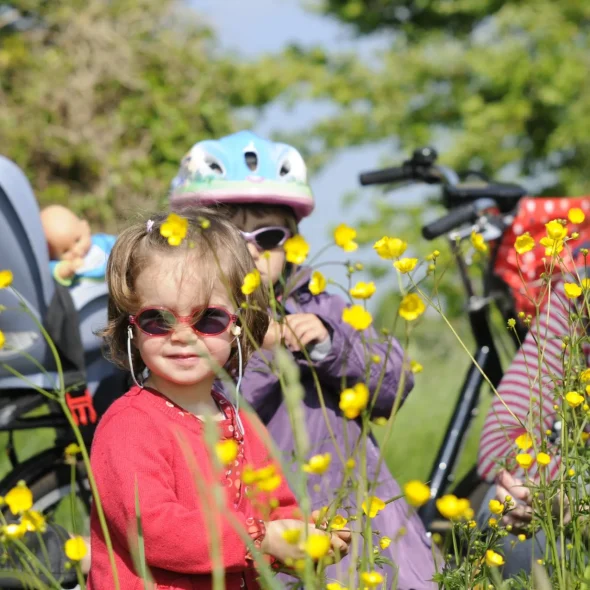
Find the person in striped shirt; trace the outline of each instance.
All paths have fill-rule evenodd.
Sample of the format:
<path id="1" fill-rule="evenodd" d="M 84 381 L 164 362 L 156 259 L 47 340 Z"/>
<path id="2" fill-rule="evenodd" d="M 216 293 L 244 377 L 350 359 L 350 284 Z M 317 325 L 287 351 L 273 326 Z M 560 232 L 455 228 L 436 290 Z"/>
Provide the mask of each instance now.
<path id="1" fill-rule="evenodd" d="M 556 450 L 556 436 L 560 427 L 555 408 L 556 396 L 564 391 L 564 369 L 568 361 L 568 349 L 563 346 L 565 336 L 573 334 L 568 319 L 572 305 L 564 295 L 564 282 L 560 280 L 551 285 L 551 292 L 537 319 L 533 319 L 530 330 L 500 384 L 485 421 L 480 440 L 478 455 L 478 472 L 481 478 L 492 484 L 477 518 L 481 526 L 487 526 L 489 518 L 498 516 L 491 513 L 488 504 L 492 498 L 504 503 L 506 496 L 511 496 L 516 505 L 513 510 L 503 516 L 501 525 L 511 525 L 514 536 L 520 534 L 532 518 L 532 496 L 529 488 L 523 485 L 526 479 L 539 482 L 539 469 L 544 469 L 549 480 L 557 478 L 560 468 L 560 460 Z M 546 537 L 541 529 L 533 537 L 515 544 L 513 536 L 504 537 L 505 566 L 503 572 L 505 578 L 515 575 L 522 570 L 530 572 L 532 561 L 544 557 Z M 535 460 L 525 472 L 516 461 L 517 453 L 535 453 L 527 445 L 532 443 L 526 431 L 539 443 L 544 436 L 552 441 L 547 451 L 551 459 L 548 465 L 538 465 Z M 589 364 L 590 348 L 586 343 L 583 348 L 584 366 Z"/>

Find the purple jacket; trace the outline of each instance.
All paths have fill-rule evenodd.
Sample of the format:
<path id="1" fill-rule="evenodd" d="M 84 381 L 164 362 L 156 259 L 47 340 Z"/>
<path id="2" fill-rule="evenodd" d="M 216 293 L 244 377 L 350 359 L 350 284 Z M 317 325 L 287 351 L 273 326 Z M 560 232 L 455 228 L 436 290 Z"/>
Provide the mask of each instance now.
<path id="1" fill-rule="evenodd" d="M 314 366 L 321 383 L 328 419 L 340 450 L 345 451 L 345 439 L 351 449 L 359 438 L 361 431 L 360 422 L 345 419 L 338 407 L 343 373 L 349 386 L 365 381 L 366 363 L 361 339 L 355 331 L 340 319 L 346 304 L 342 298 L 325 293 L 313 297 L 308 288 L 309 272 L 304 269 L 298 273 L 302 280 L 295 279 L 295 286 L 283 303 L 287 313 L 311 313 L 317 315 L 328 328 L 331 334 L 332 345 L 329 354 Z M 436 584 L 429 582 L 435 572 L 430 541 L 420 520 L 415 514 L 408 516 L 411 510 L 403 498 L 391 503 L 372 520 L 373 530 L 392 539 L 390 547 L 380 553 L 400 567 L 396 577 L 391 567 L 385 566 L 380 572 L 387 578 L 388 586 L 402 590 L 436 588 Z M 241 389 L 242 393 L 259 415 L 288 462 L 294 448 L 293 434 L 278 378 L 270 371 L 261 354 L 269 358 L 273 354 L 265 351 L 255 353 L 246 367 Z M 301 381 L 305 391 L 303 402 L 306 426 L 311 446 L 310 455 L 328 452 L 332 454 L 332 462 L 328 471 L 321 476 L 311 475 L 309 481 L 309 489 L 313 510 L 327 505 L 333 497 L 333 490 L 341 486 L 343 469 L 328 432 L 311 371 L 306 360 L 299 357 Z M 402 373 L 403 350 L 395 340 L 387 357 L 388 344 L 370 343 L 370 354 L 377 354 L 386 361 L 386 368 L 373 411 L 373 417 L 389 417 L 392 410 Z M 400 488 L 382 462 L 375 495 L 385 500 L 400 495 Z M 367 467 L 373 482 L 380 452 L 376 440 L 372 436 L 367 439 Z M 343 581 L 348 579 L 347 571 L 349 558 L 328 568 L 328 578 Z M 371 363 L 370 382 L 371 394 L 376 390 L 383 365 Z M 413 386 L 413 375 L 407 370 L 402 394 L 404 398 Z M 355 492 L 352 491 L 345 505 L 356 506 Z M 403 526 L 406 530 L 405 536 L 398 533 Z M 370 340 L 377 337 L 374 332 L 368 335 Z"/>

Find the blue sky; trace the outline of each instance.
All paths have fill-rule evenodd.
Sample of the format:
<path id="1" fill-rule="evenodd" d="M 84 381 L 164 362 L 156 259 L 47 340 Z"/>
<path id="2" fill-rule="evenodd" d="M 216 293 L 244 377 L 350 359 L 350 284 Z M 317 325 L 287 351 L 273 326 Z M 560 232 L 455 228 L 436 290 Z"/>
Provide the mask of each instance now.
<path id="1" fill-rule="evenodd" d="M 356 38 L 350 29 L 336 21 L 304 9 L 304 1 L 309 3 L 313 0 L 191 0 L 191 4 L 215 31 L 221 47 L 241 58 L 252 58 L 264 53 L 278 51 L 288 43 L 295 42 L 306 45 L 321 44 L 331 50 L 353 50 L 369 57 L 387 45 L 387 35 L 379 35 L 368 38 Z M 311 179 L 317 205 L 314 214 L 301 224 L 301 230 L 311 244 L 312 254 L 326 244 L 328 237 L 328 226 L 341 221 L 352 222 L 367 210 L 361 204 L 339 215 L 334 212 L 339 211 L 342 196 L 347 192 L 358 187 L 358 172 L 378 167 L 385 150 L 382 145 L 346 150 L 339 154 L 334 161 Z M 255 126 L 255 130 L 262 135 L 276 129 L 291 129 L 307 125 L 325 112 L 325 106 L 313 104 L 303 104 L 287 112 L 279 107 L 269 108 Z M 343 282 L 345 270 L 335 267 L 326 272 L 336 281 Z M 333 249 L 323 260 L 345 260 L 345 254 Z M 366 259 L 370 253 L 360 252 L 357 259 Z"/>

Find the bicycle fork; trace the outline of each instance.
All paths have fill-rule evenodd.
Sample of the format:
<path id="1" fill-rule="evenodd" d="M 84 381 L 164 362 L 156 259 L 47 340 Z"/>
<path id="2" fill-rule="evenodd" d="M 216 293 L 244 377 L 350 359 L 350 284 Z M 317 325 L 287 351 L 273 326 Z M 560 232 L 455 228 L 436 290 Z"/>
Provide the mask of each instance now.
<path id="1" fill-rule="evenodd" d="M 451 239 L 451 246 L 456 258 L 460 273 L 468 298 L 468 314 L 472 332 L 476 340 L 476 350 L 473 356 L 475 363 L 471 363 L 457 399 L 450 422 L 446 430 L 442 444 L 433 464 L 428 479 L 431 491 L 430 500 L 419 510 L 419 514 L 426 528 L 430 528 L 433 521 L 437 516 L 436 500 L 444 494 L 454 477 L 454 470 L 459 457 L 471 423 L 476 414 L 480 399 L 480 391 L 486 375 L 495 388 L 502 378 L 502 368 L 498 352 L 494 342 L 489 322 L 489 312 L 490 302 L 488 298 L 476 296 L 469 278 L 466 265 L 456 241 Z M 457 486 L 466 496 L 472 489 L 478 478 L 474 467 Z"/>

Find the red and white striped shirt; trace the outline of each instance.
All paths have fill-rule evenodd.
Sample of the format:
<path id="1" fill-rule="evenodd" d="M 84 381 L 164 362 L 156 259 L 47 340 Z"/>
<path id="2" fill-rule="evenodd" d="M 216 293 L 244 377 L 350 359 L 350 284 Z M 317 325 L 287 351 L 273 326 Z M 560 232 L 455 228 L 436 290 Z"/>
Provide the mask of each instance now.
<path id="1" fill-rule="evenodd" d="M 518 468 L 515 457 L 518 451 L 514 441 L 520 435 L 528 431 L 534 434 L 537 441 L 546 436 L 545 431 L 552 428 L 556 420 L 556 395 L 563 390 L 564 367 L 567 363 L 569 347 L 563 350 L 563 338 L 571 333 L 572 329 L 568 322 L 570 304 L 564 295 L 563 282 L 559 281 L 553 285 L 549 302 L 541 309 L 538 320 L 532 322 L 531 328 L 499 386 L 484 424 L 478 450 L 478 473 L 484 480 L 492 482 L 499 468 L 498 461 L 508 460 L 510 471 L 515 472 Z M 559 459 L 554 457 L 548 467 L 549 479 L 555 478 L 559 469 Z M 527 473 L 530 478 L 535 478 L 537 466 L 533 466 Z M 586 344 L 583 351 L 585 358 L 589 359 L 590 348 Z"/>

